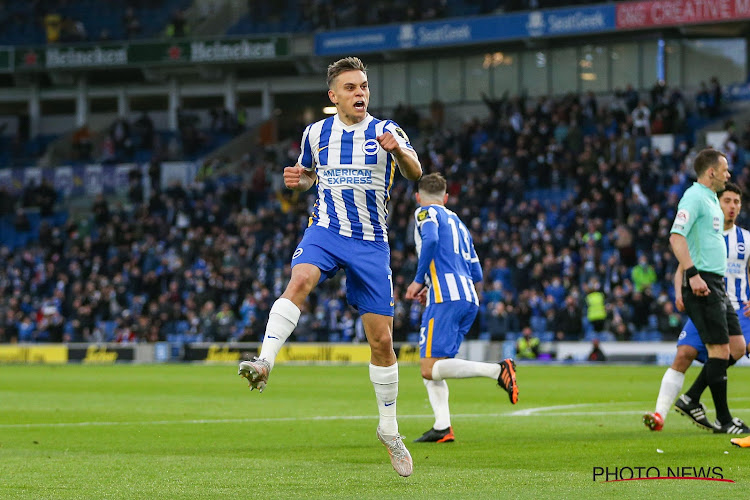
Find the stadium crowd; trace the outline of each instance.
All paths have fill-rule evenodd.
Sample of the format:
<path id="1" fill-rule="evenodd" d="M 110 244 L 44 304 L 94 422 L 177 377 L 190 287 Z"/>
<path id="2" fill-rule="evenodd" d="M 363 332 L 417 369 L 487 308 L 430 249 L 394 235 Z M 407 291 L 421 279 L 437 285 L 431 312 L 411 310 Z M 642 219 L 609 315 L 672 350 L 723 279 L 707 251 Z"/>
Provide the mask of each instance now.
<path id="1" fill-rule="evenodd" d="M 693 180 L 687 141 L 682 139 L 670 157 L 649 146 L 650 135 L 657 128 L 684 136 L 689 106 L 678 90 L 657 89 L 645 100 L 629 88 L 603 103 L 593 94 L 534 99 L 522 96 L 484 99 L 490 111 L 488 118 L 472 120 L 451 131 L 442 104 L 435 102 L 426 117 L 402 106 L 395 114 L 406 119 L 426 172 L 443 172 L 449 181 L 450 206 L 469 226 L 484 269 L 481 314 L 470 336 L 496 339 L 515 338 L 527 328 L 544 340 L 606 338 L 677 338 L 683 319 L 673 308 L 671 280 L 676 263 L 668 247 L 668 234 L 679 197 Z M 90 219 L 70 221 L 62 228 L 43 222 L 37 242 L 14 250 L 0 249 L 0 341 L 59 341 L 261 340 L 270 307 L 290 277 L 290 258 L 307 220 L 314 195 L 285 191 L 281 178 L 282 165 L 295 163 L 299 144 L 245 160 L 241 178 L 202 176 L 190 186 L 173 185 L 162 190 L 146 176 L 135 175 L 128 204 L 111 206 L 103 197 L 95 200 Z M 422 308 L 401 298 L 417 267 L 413 236 L 414 186 L 399 177 L 393 187 L 389 218 L 396 303 L 394 340 L 414 340 Z M 298 340 L 360 341 L 364 337 L 356 313 L 346 306 L 342 274 L 315 290 L 295 332 Z M 749 179 L 742 152 L 750 147 L 750 130 L 740 137 L 730 135 L 736 154 L 733 180 L 747 190 Z"/>

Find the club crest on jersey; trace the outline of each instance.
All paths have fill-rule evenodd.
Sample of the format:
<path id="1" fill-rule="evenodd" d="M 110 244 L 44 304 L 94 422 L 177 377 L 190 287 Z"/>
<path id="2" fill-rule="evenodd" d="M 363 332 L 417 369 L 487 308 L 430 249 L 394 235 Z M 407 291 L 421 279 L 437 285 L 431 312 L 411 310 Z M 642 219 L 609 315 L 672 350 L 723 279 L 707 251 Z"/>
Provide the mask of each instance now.
<path id="1" fill-rule="evenodd" d="M 369 155 L 373 155 L 378 153 L 380 146 L 376 139 L 369 139 L 364 141 L 362 145 L 362 150 L 365 154 Z"/>
<path id="2" fill-rule="evenodd" d="M 292 259 L 293 260 L 297 258 L 303 253 L 304 249 L 302 248 L 297 248 L 293 254 Z"/>
<path id="3" fill-rule="evenodd" d="M 736 246 L 737 248 L 738 253 L 744 254 L 745 252 L 745 244 L 742 242 L 738 242 Z"/>

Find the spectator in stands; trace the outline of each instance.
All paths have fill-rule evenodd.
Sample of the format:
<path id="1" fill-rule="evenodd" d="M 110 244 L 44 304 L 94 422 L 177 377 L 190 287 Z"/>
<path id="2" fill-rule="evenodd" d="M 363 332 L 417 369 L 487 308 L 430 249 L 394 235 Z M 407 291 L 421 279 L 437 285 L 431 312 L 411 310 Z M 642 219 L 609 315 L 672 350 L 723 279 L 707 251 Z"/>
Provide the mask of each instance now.
<path id="1" fill-rule="evenodd" d="M 630 341 L 632 338 L 632 332 L 627 322 L 620 318 L 616 319 L 618 320 L 613 321 L 611 326 L 612 332 L 618 341 Z"/>
<path id="2" fill-rule="evenodd" d="M 126 161 L 131 159 L 133 151 L 133 144 L 131 136 L 130 125 L 124 116 L 119 116 L 112 124 L 109 130 L 109 134 L 114 144 L 116 157 Z"/>
<path id="3" fill-rule="evenodd" d="M 555 320 L 556 332 L 556 340 L 577 340 L 583 337 L 583 313 L 575 297 L 570 294 L 565 300 L 565 307 L 560 310 L 557 315 Z"/>
<path id="4" fill-rule="evenodd" d="M 722 100 L 723 98 L 722 92 L 722 88 L 718 80 L 718 78 L 714 76 L 710 80 L 711 106 L 709 111 L 711 116 L 715 117 L 721 113 L 723 104 Z"/>
<path id="5" fill-rule="evenodd" d="M 487 319 L 486 329 L 493 340 L 504 340 L 509 332 L 518 332 L 517 320 L 504 302 L 501 301 L 487 306 L 490 310 Z"/>
<path id="6" fill-rule="evenodd" d="M 638 259 L 638 265 L 633 267 L 631 271 L 631 278 L 636 292 L 643 292 L 646 288 L 650 288 L 657 280 L 657 276 L 653 266 L 648 261 L 648 255 L 642 254 Z"/>
<path id="7" fill-rule="evenodd" d="M 152 192 L 159 192 L 161 189 L 161 162 L 156 156 L 152 156 L 152 157 L 149 163 L 148 174 L 150 182 L 150 188 Z"/>
<path id="8" fill-rule="evenodd" d="M 173 15 L 166 29 L 166 36 L 170 38 L 182 38 L 187 36 L 189 30 L 187 25 L 187 21 L 184 12 L 181 10 L 176 10 Z"/>
<path id="9" fill-rule="evenodd" d="M 607 313 L 605 302 L 605 296 L 601 289 L 599 281 L 594 277 L 584 288 L 586 294 L 585 299 L 587 308 L 586 317 L 596 333 L 603 331 L 606 323 Z"/>
<path id="10" fill-rule="evenodd" d="M 72 136 L 72 142 L 74 159 L 80 161 L 90 161 L 93 147 L 92 140 L 92 136 L 87 124 L 84 124 L 74 132 Z"/>
<path id="11" fill-rule="evenodd" d="M 221 304 L 219 312 L 216 315 L 216 341 L 228 341 L 234 334 L 236 319 L 230 304 L 227 301 Z"/>
<path id="12" fill-rule="evenodd" d="M 708 117 L 713 115 L 714 109 L 713 98 L 706 85 L 705 82 L 700 82 L 700 89 L 695 98 L 696 103 L 696 107 L 699 114 L 704 117 Z"/>
<path id="13" fill-rule="evenodd" d="M 538 337 L 534 336 L 531 327 L 527 327 L 522 330 L 522 336 L 516 341 L 516 359 L 537 359 L 539 355 L 540 341 Z"/>
<path id="14" fill-rule="evenodd" d="M 61 37 L 62 21 L 63 21 L 62 16 L 58 13 L 53 11 L 48 13 L 44 17 L 43 22 L 46 34 L 46 40 L 48 44 L 53 44 L 59 42 Z"/>
<path id="15" fill-rule="evenodd" d="M 141 22 L 135 14 L 134 9 L 128 5 L 122 19 L 123 27 L 127 39 L 132 39 L 142 32 Z"/>
<path id="16" fill-rule="evenodd" d="M 676 340 L 681 333 L 683 322 L 682 317 L 675 311 L 673 302 L 670 300 L 665 300 L 657 309 L 658 313 L 657 314 L 658 328 L 661 333 L 664 340 Z"/>

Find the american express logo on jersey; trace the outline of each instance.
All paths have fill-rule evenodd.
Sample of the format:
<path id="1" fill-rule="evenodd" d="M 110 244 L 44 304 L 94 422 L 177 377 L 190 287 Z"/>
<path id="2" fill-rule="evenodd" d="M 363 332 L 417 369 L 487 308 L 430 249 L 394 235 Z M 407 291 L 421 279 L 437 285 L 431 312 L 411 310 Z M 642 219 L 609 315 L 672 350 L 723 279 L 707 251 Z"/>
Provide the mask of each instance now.
<path id="1" fill-rule="evenodd" d="M 372 184 L 372 170 L 367 169 L 345 168 L 330 168 L 328 169 L 320 168 L 320 174 L 325 180 L 325 182 L 331 185 L 342 184 Z"/>
<path id="2" fill-rule="evenodd" d="M 727 274 L 738 275 L 743 275 L 746 270 L 744 262 L 731 261 L 727 261 Z"/>

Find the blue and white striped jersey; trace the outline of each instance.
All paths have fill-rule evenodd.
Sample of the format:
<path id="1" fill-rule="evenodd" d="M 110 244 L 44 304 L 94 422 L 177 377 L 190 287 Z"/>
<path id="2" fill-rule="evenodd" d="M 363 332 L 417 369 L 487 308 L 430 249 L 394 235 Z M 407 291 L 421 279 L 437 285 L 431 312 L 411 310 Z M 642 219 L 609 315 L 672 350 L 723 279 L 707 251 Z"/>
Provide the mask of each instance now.
<path id="1" fill-rule="evenodd" d="M 750 288 L 748 284 L 748 262 L 750 259 L 750 230 L 734 226 L 723 233 L 726 244 L 727 252 L 727 268 L 724 279 L 727 292 L 730 299 L 735 309 L 738 310 L 742 304 L 747 304 L 750 300 Z"/>
<path id="2" fill-rule="evenodd" d="M 376 137 L 387 131 L 391 132 L 402 148 L 414 151 L 407 136 L 395 122 L 379 120 L 368 114 L 362 122 L 348 127 L 336 115 L 309 125 L 303 133 L 301 152 L 297 163 L 309 171 L 315 169 L 317 176 L 317 198 L 309 224 L 325 227 L 343 236 L 372 241 L 387 241 L 387 205 L 394 179 L 396 164 L 392 155 L 381 148 Z"/>
<path id="3" fill-rule="evenodd" d="M 415 212 L 415 240 L 419 261 L 415 281 L 419 283 L 428 283 L 430 289 L 427 304 L 464 300 L 480 305 L 474 284 L 482 280 L 482 270 L 473 244 L 473 240 L 467 228 L 455 213 L 441 205 L 432 205 L 418 208 Z"/>

